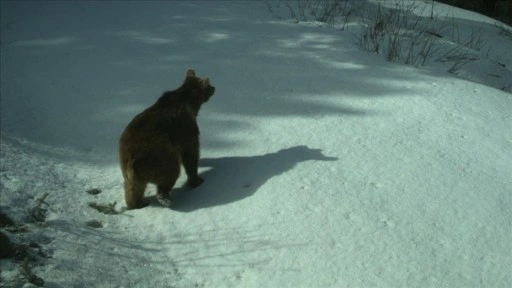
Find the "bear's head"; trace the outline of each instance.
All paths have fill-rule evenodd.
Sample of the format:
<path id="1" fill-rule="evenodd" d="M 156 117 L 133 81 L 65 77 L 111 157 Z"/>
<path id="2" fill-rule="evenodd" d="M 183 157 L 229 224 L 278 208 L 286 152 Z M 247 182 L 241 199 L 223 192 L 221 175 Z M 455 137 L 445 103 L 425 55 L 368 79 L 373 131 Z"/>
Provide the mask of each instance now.
<path id="1" fill-rule="evenodd" d="M 202 104 L 208 101 L 215 91 L 215 87 L 210 84 L 208 77 L 202 78 L 197 77 L 194 70 L 188 69 L 186 72 L 185 79 L 183 85 L 185 89 L 186 93 L 187 101 L 195 106 L 198 110 Z"/>

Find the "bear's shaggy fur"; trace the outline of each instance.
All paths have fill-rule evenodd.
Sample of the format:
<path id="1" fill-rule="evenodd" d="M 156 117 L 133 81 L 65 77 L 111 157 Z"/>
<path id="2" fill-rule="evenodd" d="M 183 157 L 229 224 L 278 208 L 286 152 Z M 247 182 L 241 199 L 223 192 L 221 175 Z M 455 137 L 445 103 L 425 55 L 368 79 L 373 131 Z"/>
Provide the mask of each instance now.
<path id="1" fill-rule="evenodd" d="M 164 205 L 170 205 L 170 191 L 173 187 L 180 173 L 180 165 L 183 164 L 188 178 L 188 183 L 193 189 L 204 182 L 198 175 L 199 146 L 199 130 L 196 120 L 200 107 L 214 94 L 215 88 L 209 84 L 209 79 L 196 77 L 194 70 L 188 69 L 183 84 L 176 90 L 166 92 L 151 106 L 138 115 L 128 124 L 119 141 L 119 148 L 120 164 L 124 180 L 125 198 L 128 209 L 142 208 L 147 205 L 144 200 L 144 192 L 148 183 L 156 184 L 157 188 L 157 199 Z"/>

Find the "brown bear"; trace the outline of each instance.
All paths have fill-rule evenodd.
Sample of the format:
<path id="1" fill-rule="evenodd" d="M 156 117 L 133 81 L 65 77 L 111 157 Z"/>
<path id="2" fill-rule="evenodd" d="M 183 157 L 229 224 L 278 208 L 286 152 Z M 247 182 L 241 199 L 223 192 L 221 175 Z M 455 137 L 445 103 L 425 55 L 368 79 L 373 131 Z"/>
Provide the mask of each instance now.
<path id="1" fill-rule="evenodd" d="M 162 205 L 171 206 L 170 192 L 180 174 L 180 165 L 183 164 L 188 179 L 188 183 L 193 189 L 204 182 L 198 175 L 199 145 L 199 130 L 196 119 L 201 105 L 209 100 L 214 93 L 215 87 L 211 86 L 208 78 L 197 78 L 193 69 L 188 69 L 183 83 L 177 90 L 164 92 L 162 96 L 151 106 L 139 114 L 128 124 L 119 141 L 119 148 L 120 164 L 124 180 L 125 198 L 128 209 L 142 208 L 147 205 L 144 200 L 144 194 L 147 184 L 151 183 L 157 185 L 157 199 Z"/>

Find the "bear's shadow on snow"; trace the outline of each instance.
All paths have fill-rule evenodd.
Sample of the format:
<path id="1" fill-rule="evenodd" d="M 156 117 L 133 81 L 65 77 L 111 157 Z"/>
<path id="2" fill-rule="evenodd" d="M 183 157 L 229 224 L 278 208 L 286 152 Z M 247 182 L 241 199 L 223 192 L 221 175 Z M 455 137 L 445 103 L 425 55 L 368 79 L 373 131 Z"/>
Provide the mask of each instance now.
<path id="1" fill-rule="evenodd" d="M 226 157 L 216 158 L 206 158 L 200 160 L 200 166 L 210 169 L 200 174 L 205 181 L 202 185 L 195 189 L 185 188 L 185 187 L 173 189 L 172 196 L 174 203 L 172 210 L 183 212 L 191 212 L 199 209 L 224 205 L 238 201 L 251 196 L 266 182 L 273 177 L 280 175 L 290 170 L 299 163 L 306 161 L 338 161 L 337 157 L 330 157 L 323 155 L 320 149 L 312 149 L 306 146 L 297 146 L 280 150 L 276 152 L 255 156 Z"/>

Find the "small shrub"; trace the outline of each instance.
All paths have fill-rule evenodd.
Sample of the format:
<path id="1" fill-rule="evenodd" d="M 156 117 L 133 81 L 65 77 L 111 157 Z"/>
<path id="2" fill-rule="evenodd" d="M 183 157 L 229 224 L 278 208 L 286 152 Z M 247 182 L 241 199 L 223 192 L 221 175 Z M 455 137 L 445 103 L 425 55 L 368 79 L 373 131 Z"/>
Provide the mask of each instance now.
<path id="1" fill-rule="evenodd" d="M 36 198 L 36 202 L 28 211 L 30 217 L 37 222 L 43 222 L 46 220 L 49 204 L 44 200 L 48 197 L 49 193 L 45 193 L 42 197 Z"/>
<path id="2" fill-rule="evenodd" d="M 367 9 L 368 13 L 365 17 L 367 22 L 361 32 L 358 43 L 362 49 L 379 54 L 384 54 L 388 61 L 406 64 L 416 66 L 424 66 L 427 60 L 431 59 L 438 48 L 437 44 L 442 37 L 442 31 L 446 29 L 433 17 L 433 12 L 431 12 L 431 18 L 419 17 L 413 12 L 418 11 L 421 15 L 428 6 L 424 6 L 423 10 L 419 10 L 417 3 L 413 1 L 398 1 L 395 7 L 385 12 L 379 2 L 376 9 Z"/>

